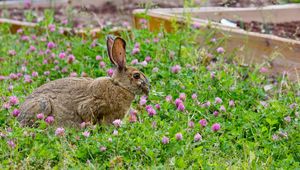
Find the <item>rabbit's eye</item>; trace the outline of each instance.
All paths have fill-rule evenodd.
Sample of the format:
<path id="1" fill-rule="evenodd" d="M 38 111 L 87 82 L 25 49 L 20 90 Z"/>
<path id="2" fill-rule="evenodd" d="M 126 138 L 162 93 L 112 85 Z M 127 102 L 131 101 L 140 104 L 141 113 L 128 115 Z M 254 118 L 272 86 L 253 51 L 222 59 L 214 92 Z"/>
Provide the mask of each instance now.
<path id="1" fill-rule="evenodd" d="M 138 73 L 134 73 L 133 76 L 135 79 L 139 79 L 140 78 L 140 74 Z"/>

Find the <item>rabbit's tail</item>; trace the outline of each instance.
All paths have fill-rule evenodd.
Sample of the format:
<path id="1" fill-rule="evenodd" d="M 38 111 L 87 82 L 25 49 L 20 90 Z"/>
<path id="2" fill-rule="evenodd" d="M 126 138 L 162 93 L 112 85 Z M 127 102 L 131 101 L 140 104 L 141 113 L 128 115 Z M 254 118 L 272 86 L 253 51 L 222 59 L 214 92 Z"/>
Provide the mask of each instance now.
<path id="1" fill-rule="evenodd" d="M 50 99 L 46 97 L 42 97 L 40 98 L 34 98 L 27 100 L 21 105 L 20 110 L 20 115 L 18 116 L 18 120 L 22 126 L 33 126 L 37 118 L 36 117 L 37 114 L 42 113 L 46 116 L 45 117 L 51 114 L 52 110 L 51 103 Z"/>

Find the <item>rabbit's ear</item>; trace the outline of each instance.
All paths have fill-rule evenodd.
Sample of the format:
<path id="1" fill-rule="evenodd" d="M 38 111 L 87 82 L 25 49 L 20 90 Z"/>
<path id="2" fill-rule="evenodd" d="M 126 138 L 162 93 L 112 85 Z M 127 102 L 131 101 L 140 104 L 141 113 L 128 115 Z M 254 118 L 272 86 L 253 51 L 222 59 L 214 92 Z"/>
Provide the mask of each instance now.
<path id="1" fill-rule="evenodd" d="M 126 66 L 126 44 L 125 40 L 121 39 L 123 38 L 118 37 L 116 38 L 115 38 L 112 48 L 112 58 L 113 60 L 120 70 L 124 69 Z"/>
<path id="2" fill-rule="evenodd" d="M 109 34 L 106 38 L 107 48 L 107 52 L 110 60 L 112 64 L 117 65 L 117 63 L 113 60 L 112 55 L 112 47 L 114 42 L 114 38 L 110 35 Z"/>

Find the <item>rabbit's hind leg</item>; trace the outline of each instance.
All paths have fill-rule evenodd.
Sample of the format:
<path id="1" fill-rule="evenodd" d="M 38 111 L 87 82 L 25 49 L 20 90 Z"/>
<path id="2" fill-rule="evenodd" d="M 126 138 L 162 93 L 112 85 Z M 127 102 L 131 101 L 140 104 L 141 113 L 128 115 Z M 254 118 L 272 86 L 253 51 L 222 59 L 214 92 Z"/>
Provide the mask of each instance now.
<path id="1" fill-rule="evenodd" d="M 21 105 L 20 110 L 21 114 L 19 115 L 18 120 L 22 126 L 33 126 L 37 118 L 36 117 L 37 114 L 42 113 L 46 116 L 50 115 L 52 111 L 52 107 L 50 99 L 46 97 L 41 97 L 37 98 L 32 98 L 27 100 Z"/>

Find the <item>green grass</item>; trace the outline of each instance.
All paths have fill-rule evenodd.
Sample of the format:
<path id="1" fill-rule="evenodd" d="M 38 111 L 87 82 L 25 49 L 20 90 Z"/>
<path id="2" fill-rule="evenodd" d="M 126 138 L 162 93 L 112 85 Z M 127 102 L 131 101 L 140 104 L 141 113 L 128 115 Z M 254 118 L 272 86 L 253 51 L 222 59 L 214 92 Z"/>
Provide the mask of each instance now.
<path id="1" fill-rule="evenodd" d="M 146 105 L 160 104 L 161 108 L 154 117 L 149 116 L 144 107 L 139 105 L 139 96 L 131 106 L 138 111 L 138 121 L 131 124 L 126 116 L 121 127 L 95 125 L 84 129 L 66 129 L 65 136 L 56 136 L 54 127 L 48 126 L 41 120 L 38 128 L 21 127 L 11 114 L 14 109 L 18 109 L 20 104 L 7 109 L 1 108 L 0 115 L 0 169 L 36 169 L 49 168 L 102 169 L 106 168 L 135 169 L 226 169 L 297 169 L 300 165 L 299 102 L 299 84 L 290 82 L 285 76 L 280 75 L 275 78 L 270 77 L 265 73 L 260 72 L 261 65 L 242 66 L 238 55 L 226 51 L 220 54 L 215 50 L 225 42 L 219 38 L 215 43 L 210 41 L 214 35 L 213 31 L 209 33 L 187 27 L 175 33 L 152 33 L 146 30 L 132 30 L 133 39 L 129 39 L 129 33 L 124 32 L 121 36 L 127 40 L 127 61 L 129 65 L 133 59 L 144 60 L 146 56 L 151 56 L 152 60 L 145 66 L 137 65 L 150 79 L 152 88 Z M 9 34 L 7 26 L 0 26 L 0 56 L 5 59 L 0 64 L 0 75 L 8 76 L 12 73 L 19 73 L 31 75 L 34 70 L 40 75 L 32 79 L 32 83 L 25 83 L 23 75 L 17 80 L 6 79 L 0 81 L 0 87 L 1 93 L 0 106 L 8 102 L 10 96 L 17 96 L 21 103 L 36 88 L 49 81 L 69 76 L 71 72 L 75 72 L 79 75 L 83 72 L 94 78 L 104 76 L 111 65 L 106 54 L 105 38 L 97 39 L 96 47 L 91 47 L 92 39 L 84 39 L 74 36 L 68 37 L 61 35 L 57 31 L 38 34 L 36 30 L 31 29 L 25 30 L 23 34 L 28 36 L 37 35 L 37 40 L 22 41 L 20 34 Z M 185 93 L 187 97 L 184 103 L 185 108 L 183 112 L 177 110 L 174 101 L 181 93 Z M 62 50 L 77 57 L 73 64 L 68 64 L 66 59 L 59 59 L 58 55 Z M 39 50 L 46 51 L 48 41 L 53 41 L 57 46 L 47 54 L 39 54 Z M 100 54 L 106 64 L 105 68 L 99 68 L 99 62 L 94 58 Z M 140 53 L 131 56 L 132 50 L 136 42 L 140 43 Z M 171 73 L 171 66 L 180 65 L 181 69 L 178 74 Z M 215 123 L 219 123 L 221 127 L 219 131 L 213 132 L 210 127 Z M 223 104 L 227 111 L 221 111 L 216 118 L 212 113 L 220 109 Z M 202 135 L 202 141 L 194 142 L 194 136 L 197 132 Z M 208 123 L 207 127 L 200 127 L 199 119 L 206 119 Z M 175 137 L 175 133 L 182 133 L 184 139 L 177 141 Z M 165 136 L 171 140 L 168 144 L 163 144 L 161 139 Z M 195 121 L 195 128 L 188 128 L 188 121 Z M 8 56 L 8 50 L 16 50 L 16 56 Z M 173 98 L 173 102 L 166 102 L 165 97 L 170 94 Z M 38 50 L 34 52 L 27 52 L 31 44 Z M 215 103 L 215 97 L 219 97 L 224 101 L 220 104 Z M 264 87 L 270 84 L 274 85 L 271 90 L 265 91 Z M 208 101 L 212 102 L 209 108 L 201 106 Z M 91 133 L 89 137 L 83 137 L 84 130 Z M 196 39 L 201 36 L 205 39 L 199 44 Z M 234 100 L 235 106 L 229 107 L 229 100 Z M 15 147 L 8 146 L 8 141 L 14 141 Z M 191 97 L 194 92 L 198 97 L 194 101 Z M 297 103 L 296 108 L 289 108 L 292 103 Z M 114 129 L 118 129 L 118 135 L 112 135 Z M 278 140 L 273 140 L 272 135 L 279 135 Z M 289 123 L 284 118 L 288 116 L 292 119 Z M 262 106 L 261 101 L 267 102 L 267 106 Z M 50 71 L 50 75 L 44 75 L 44 71 Z M 105 151 L 100 150 L 101 146 L 107 147 Z M 156 67 L 160 70 L 157 72 L 151 71 Z M 63 73 L 61 68 L 67 68 L 67 72 Z M 159 38 L 158 42 L 154 43 L 153 38 Z M 45 58 L 49 64 L 42 64 Z M 215 78 L 211 78 L 211 73 L 215 73 Z M 13 90 L 8 90 L 9 86 L 13 86 Z M 40 41 L 43 36 L 46 41 Z M 43 24 L 47 26 L 47 20 Z M 156 121 L 156 127 L 152 126 Z M 283 135 L 286 131 L 287 137 Z"/>

